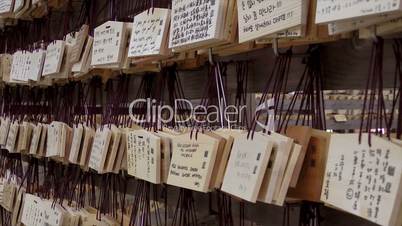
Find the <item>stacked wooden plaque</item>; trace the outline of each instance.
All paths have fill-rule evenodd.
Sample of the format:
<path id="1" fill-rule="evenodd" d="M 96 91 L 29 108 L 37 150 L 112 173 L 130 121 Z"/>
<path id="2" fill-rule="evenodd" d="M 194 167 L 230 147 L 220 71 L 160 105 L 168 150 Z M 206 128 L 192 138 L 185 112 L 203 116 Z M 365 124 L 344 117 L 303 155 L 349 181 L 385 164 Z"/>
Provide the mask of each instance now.
<path id="1" fill-rule="evenodd" d="M 258 1 L 251 3 L 245 0 L 240 0 L 237 5 L 239 18 L 239 41 L 244 42 L 257 39 L 266 36 L 271 36 L 278 33 L 280 37 L 286 36 L 301 37 L 305 35 L 305 26 L 307 21 L 307 17 L 309 1 L 303 0 L 277 1 L 279 0 Z"/>
<path id="2" fill-rule="evenodd" d="M 235 137 L 233 145 L 222 186 L 222 191 L 226 192 L 235 196 L 254 203 L 258 200 L 262 202 L 282 206 L 284 204 L 287 193 L 294 175 L 298 175 L 297 163 L 303 161 L 302 148 L 299 144 L 295 143 L 293 139 L 276 133 L 266 134 L 256 133 L 252 139 L 247 137 L 247 132 Z"/>
<path id="3" fill-rule="evenodd" d="M 234 33 L 233 30 L 236 29 L 234 18 L 236 18 L 235 9 L 235 0 L 227 0 L 205 1 L 201 4 L 197 4 L 197 1 L 193 0 L 189 1 L 173 0 L 172 5 L 171 20 L 169 42 L 169 48 L 176 52 L 188 50 L 193 50 L 207 48 L 228 43 L 233 42 Z"/>
<path id="4" fill-rule="evenodd" d="M 332 1 L 322 0 L 317 0 L 316 19 L 316 24 L 328 24 L 329 34 L 334 35 L 361 29 L 364 29 L 371 26 L 377 26 L 378 24 L 387 23 L 387 22 L 401 17 L 402 7 L 400 0 L 369 1 L 365 1 L 339 0 Z M 376 32 L 377 35 L 383 35 L 388 34 L 385 32 Z"/>
<path id="5" fill-rule="evenodd" d="M 121 22 L 109 21 L 95 28 L 94 35 L 93 45 L 92 50 L 92 55 L 91 66 L 96 68 L 113 69 L 111 68 L 120 69 L 123 63 L 123 58 L 125 57 L 128 32 L 127 33 L 129 24 Z"/>

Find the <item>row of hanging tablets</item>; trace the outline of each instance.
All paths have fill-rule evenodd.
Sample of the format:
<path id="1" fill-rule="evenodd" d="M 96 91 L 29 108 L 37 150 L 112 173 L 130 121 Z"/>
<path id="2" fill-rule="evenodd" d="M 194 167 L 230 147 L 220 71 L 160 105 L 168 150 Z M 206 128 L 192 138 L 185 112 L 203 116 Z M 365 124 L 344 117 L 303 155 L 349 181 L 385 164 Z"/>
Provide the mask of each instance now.
<path id="1" fill-rule="evenodd" d="M 259 201 L 280 206 L 284 205 L 286 197 L 324 203 L 347 211 L 382 225 L 400 225 L 401 199 L 398 198 L 402 191 L 401 185 L 402 167 L 400 163 L 402 156 L 401 142 L 396 140 L 390 141 L 376 136 L 372 136 L 372 147 L 367 146 L 368 135 L 364 133 L 362 145 L 358 143 L 358 134 L 331 134 L 323 131 L 297 126 L 288 128 L 286 136 L 272 132 L 268 134 L 260 132 L 255 132 L 253 139 L 248 138 L 248 131 L 222 129 L 198 134 L 196 139 L 191 137 L 189 132 L 177 132 L 166 128 L 157 132 L 151 132 L 140 127 L 130 128 L 119 128 L 113 125 L 105 125 L 96 130 L 83 124 L 76 125 L 72 128 L 61 122 L 53 122 L 49 124 L 36 124 L 14 121 L 9 118 L 1 118 L 0 145 L 11 153 L 20 153 L 33 156 L 37 158 L 47 157 L 65 164 L 76 164 L 85 170 L 92 169 L 100 174 L 117 173 L 121 170 L 127 170 L 128 174 L 142 180 L 155 184 L 166 184 L 201 192 L 210 192 L 217 189 L 238 198 L 251 202 Z M 6 193 L 3 188 L 3 201 Z"/>
<path id="2" fill-rule="evenodd" d="M 55 40 L 45 46 L 38 41 L 35 50 L 20 50 L 11 55 L 6 54 L 2 56 L 1 64 L 3 81 L 14 83 L 39 82 L 39 84 L 51 84 L 52 80 L 57 79 L 79 78 L 86 74 L 93 68 L 131 70 L 135 65 L 145 62 L 156 62 L 172 58 L 175 52 L 196 51 L 201 55 L 205 49 L 220 46 L 234 47 L 230 44 L 241 43 L 256 40 L 261 43 L 276 37 L 305 37 L 309 11 L 314 11 L 315 19 L 312 24 L 308 24 L 311 30 L 315 24 L 329 23 L 329 34 L 336 34 L 350 31 L 400 17 L 402 5 L 400 1 L 390 0 L 377 4 L 372 2 L 316 1 L 295 0 L 289 1 L 268 1 L 222 0 L 198 2 L 172 0 L 172 9 L 154 8 L 145 11 L 135 16 L 133 23 L 109 21 L 95 28 L 93 37 L 89 36 L 90 31 L 88 25 L 83 25 L 79 31 L 71 33 L 65 36 L 64 40 Z M 11 5 L 4 3 L 1 13 L 7 12 L 7 6 Z M 321 41 L 318 36 L 316 41 Z"/>
<path id="3" fill-rule="evenodd" d="M 100 220 L 97 214 L 97 210 L 91 207 L 79 208 L 72 206 L 66 202 L 62 204 L 55 204 L 52 200 L 44 199 L 43 198 L 32 194 L 26 193 L 22 190 L 18 189 L 12 182 L 7 182 L 2 180 L 3 196 L 4 197 L 1 203 L 2 208 L 8 212 L 7 214 L 1 213 L 5 216 L 9 215 L 9 219 L 5 220 L 7 218 L 2 218 L 2 225 L 15 225 L 38 226 L 46 225 L 63 226 L 76 226 L 80 225 L 83 226 L 116 226 L 121 225 L 118 220 L 104 214 Z M 124 225 L 128 225 L 128 220 Z"/>

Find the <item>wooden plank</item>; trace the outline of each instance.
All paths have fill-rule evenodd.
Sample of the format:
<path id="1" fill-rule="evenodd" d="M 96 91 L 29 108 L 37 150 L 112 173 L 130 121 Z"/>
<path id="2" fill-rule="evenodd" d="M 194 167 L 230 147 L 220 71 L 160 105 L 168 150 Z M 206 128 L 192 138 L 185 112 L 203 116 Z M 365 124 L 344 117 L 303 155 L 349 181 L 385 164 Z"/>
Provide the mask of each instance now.
<path id="1" fill-rule="evenodd" d="M 303 200 L 315 202 L 320 202 L 321 193 L 324 176 L 328 150 L 330 138 L 330 133 L 318 130 L 312 130 L 310 141 L 308 144 L 308 146 L 305 157 L 302 170 L 300 174 L 299 180 L 296 187 L 289 190 L 288 196 L 292 198 Z"/>

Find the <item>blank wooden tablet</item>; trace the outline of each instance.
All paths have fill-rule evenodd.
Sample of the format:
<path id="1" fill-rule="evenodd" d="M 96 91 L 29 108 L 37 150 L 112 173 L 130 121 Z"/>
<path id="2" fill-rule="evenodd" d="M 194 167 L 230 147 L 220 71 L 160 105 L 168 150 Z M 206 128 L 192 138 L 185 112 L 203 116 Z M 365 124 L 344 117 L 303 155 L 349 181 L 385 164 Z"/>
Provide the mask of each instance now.
<path id="1" fill-rule="evenodd" d="M 7 136 L 10 128 L 11 122 L 10 118 L 3 118 L 2 116 L 1 120 L 0 129 L 0 145 L 4 147 L 6 144 L 7 140 Z"/>
<path id="2" fill-rule="evenodd" d="M 302 168 L 307 149 L 310 138 L 311 137 L 312 129 L 308 127 L 296 126 L 292 126 L 286 129 L 286 136 L 287 136 L 293 139 L 298 144 L 302 146 L 302 152 L 301 152 L 299 160 L 297 162 L 295 169 L 290 185 L 292 187 L 296 187 Z"/>
<path id="3" fill-rule="evenodd" d="M 221 190 L 227 193 L 243 199 L 250 202 L 256 202 L 257 198 L 272 150 L 273 144 L 266 136 L 259 133 L 254 134 L 254 139 L 247 139 L 247 134 L 241 135 L 235 138 L 223 182 Z"/>
<path id="4" fill-rule="evenodd" d="M 293 145 L 293 141 L 292 139 L 277 133 L 271 132 L 271 135 L 265 135 L 267 139 L 271 141 L 273 145 L 273 152 L 272 156 L 270 160 L 270 164 L 267 168 L 261 187 L 259 194 L 259 200 L 268 203 L 272 203 L 274 199 L 275 194 L 278 194 L 281 187 L 282 182 L 291 152 Z"/>
<path id="5" fill-rule="evenodd" d="M 331 135 L 325 131 L 317 130 L 312 130 L 310 141 L 308 145 L 304 162 L 303 166 L 298 183 L 296 187 L 289 190 L 289 197 L 316 202 L 320 202 L 321 193 L 327 158 L 329 144 Z"/>
<path id="6" fill-rule="evenodd" d="M 280 189 L 274 196 L 273 201 L 272 203 L 279 206 L 283 206 L 287 195 L 290 183 L 291 178 L 293 174 L 297 161 L 301 152 L 302 147 L 298 144 L 294 144 L 291 152 L 289 160 L 287 164 L 284 176 L 281 185 Z"/>

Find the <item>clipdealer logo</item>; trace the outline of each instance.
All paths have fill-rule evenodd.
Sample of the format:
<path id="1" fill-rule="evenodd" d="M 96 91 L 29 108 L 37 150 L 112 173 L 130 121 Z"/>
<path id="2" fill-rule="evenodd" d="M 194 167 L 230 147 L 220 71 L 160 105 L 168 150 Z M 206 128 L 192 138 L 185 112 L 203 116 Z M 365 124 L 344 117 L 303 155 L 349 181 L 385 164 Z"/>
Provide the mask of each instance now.
<path id="1" fill-rule="evenodd" d="M 174 106 L 162 104 L 154 99 L 148 98 L 146 99 L 137 99 L 131 102 L 129 106 L 129 113 L 131 120 L 135 123 L 139 124 L 151 121 L 164 124 L 168 124 L 173 121 L 177 123 L 184 123 L 192 121 L 200 124 L 205 123 L 211 124 L 224 122 L 228 124 L 234 124 L 244 121 L 247 114 L 253 117 L 260 111 L 260 115 L 266 114 L 268 118 L 268 123 L 263 123 L 257 120 L 256 122 L 260 127 L 271 130 L 274 129 L 274 114 L 273 110 L 274 103 L 272 99 L 269 100 L 256 107 L 254 114 L 250 114 L 250 111 L 246 105 L 239 106 L 231 105 L 224 106 L 222 105 L 211 105 L 207 106 L 196 104 L 187 99 L 175 99 Z M 146 109 L 145 116 L 143 111 L 141 115 L 135 113 L 138 106 L 145 107 Z M 178 117 L 180 109 L 185 109 L 187 110 L 186 114 L 182 114 Z"/>

